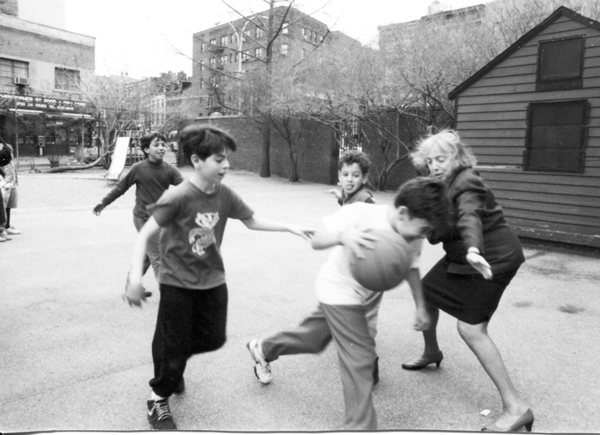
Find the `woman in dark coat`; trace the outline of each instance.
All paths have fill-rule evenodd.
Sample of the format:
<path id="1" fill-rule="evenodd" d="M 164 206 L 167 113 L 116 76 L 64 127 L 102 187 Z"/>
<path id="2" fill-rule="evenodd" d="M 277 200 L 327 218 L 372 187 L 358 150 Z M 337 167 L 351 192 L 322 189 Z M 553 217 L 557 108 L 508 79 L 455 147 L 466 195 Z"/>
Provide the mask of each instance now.
<path id="1" fill-rule="evenodd" d="M 515 431 L 525 426 L 527 430 L 531 430 L 534 417 L 526 402 L 520 397 L 510 379 L 498 349 L 488 334 L 487 327 L 504 291 L 524 260 L 523 252 L 517 236 L 507 224 L 502 209 L 497 203 L 493 194 L 474 168 L 477 161 L 468 148 L 464 146 L 455 131 L 446 130 L 423 139 L 412 156 L 413 162 L 418 168 L 428 170 L 430 175 L 444 181 L 447 185 L 451 206 L 451 222 L 447 229 L 430 234 L 429 240 L 433 245 L 442 242 L 446 254 L 423 278 L 423 289 L 431 319 L 431 327 L 423 332 L 426 348 L 421 356 L 402 365 L 406 370 L 419 370 L 430 364 L 440 365 L 443 355 L 437 343 L 436 327 L 440 309 L 458 319 L 458 330 L 461 337 L 475 354 L 499 391 L 503 405 L 503 411 L 492 424 L 486 426 L 481 430 L 498 432 Z"/>

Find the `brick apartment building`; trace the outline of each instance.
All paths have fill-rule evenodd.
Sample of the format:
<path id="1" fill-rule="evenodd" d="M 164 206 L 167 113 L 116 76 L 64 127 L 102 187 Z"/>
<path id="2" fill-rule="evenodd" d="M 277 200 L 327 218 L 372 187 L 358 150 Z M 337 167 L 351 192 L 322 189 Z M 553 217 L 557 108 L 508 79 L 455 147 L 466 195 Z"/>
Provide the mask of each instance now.
<path id="1" fill-rule="evenodd" d="M 71 153 L 79 145 L 91 146 L 93 125 L 92 111 L 80 89 L 79 83 L 94 75 L 95 65 L 95 38 L 64 30 L 66 17 L 64 0 L 2 0 L 0 6 L 0 134 L 5 141 L 14 145 L 19 155 L 26 155 L 55 153 L 63 155 Z"/>
<path id="2" fill-rule="evenodd" d="M 345 38 L 356 43 L 358 42 L 340 32 L 331 32 L 324 23 L 296 9 L 285 6 L 279 6 L 272 9 L 222 24 L 194 33 L 193 38 L 193 86 L 204 105 L 204 110 L 199 115 L 208 115 L 213 112 L 227 112 L 216 103 L 213 91 L 215 85 L 219 85 L 248 71 L 267 68 L 267 62 L 275 62 L 285 59 L 299 61 L 322 44 L 326 38 Z M 273 39 L 271 60 L 267 60 L 267 44 L 269 39 Z M 271 22 L 272 37 L 269 38 L 269 22 Z"/>

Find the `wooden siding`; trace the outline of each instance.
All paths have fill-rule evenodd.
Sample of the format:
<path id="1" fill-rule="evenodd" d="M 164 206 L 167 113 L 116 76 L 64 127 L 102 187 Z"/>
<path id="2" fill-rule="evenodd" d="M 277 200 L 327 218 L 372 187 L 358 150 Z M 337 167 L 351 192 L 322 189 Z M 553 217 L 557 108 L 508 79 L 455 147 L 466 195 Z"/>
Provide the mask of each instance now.
<path id="1" fill-rule="evenodd" d="M 499 203 L 504 207 L 507 219 L 521 236 L 566 243 L 600 247 L 600 31 L 563 15 L 535 34 L 513 53 L 458 94 L 456 127 L 463 139 L 474 151 L 480 164 L 478 168 L 496 195 Z M 587 131 L 585 169 L 582 174 L 553 172 L 524 171 L 522 166 L 527 130 L 526 119 L 529 102 L 587 99 L 591 107 Z M 585 51 L 582 90 L 536 91 L 536 80 L 538 45 L 539 41 L 585 34 Z"/>

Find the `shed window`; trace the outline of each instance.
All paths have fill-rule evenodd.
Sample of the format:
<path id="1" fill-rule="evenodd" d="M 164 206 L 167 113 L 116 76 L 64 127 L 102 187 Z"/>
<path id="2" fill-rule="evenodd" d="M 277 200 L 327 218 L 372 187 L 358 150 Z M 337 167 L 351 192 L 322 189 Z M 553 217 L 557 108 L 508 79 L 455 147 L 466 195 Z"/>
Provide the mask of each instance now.
<path id="1" fill-rule="evenodd" d="M 542 91 L 555 90 L 578 89 L 582 88 L 583 84 L 583 64 L 585 44 L 585 40 L 583 36 L 578 37 L 564 38 L 556 40 L 540 42 L 538 52 L 538 61 L 536 91 Z"/>
<path id="2" fill-rule="evenodd" d="M 528 109 L 526 148 L 523 165 L 525 170 L 540 171 L 571 172 L 583 173 L 585 159 L 586 125 L 588 121 L 589 105 L 586 99 L 545 103 L 530 103 Z"/>

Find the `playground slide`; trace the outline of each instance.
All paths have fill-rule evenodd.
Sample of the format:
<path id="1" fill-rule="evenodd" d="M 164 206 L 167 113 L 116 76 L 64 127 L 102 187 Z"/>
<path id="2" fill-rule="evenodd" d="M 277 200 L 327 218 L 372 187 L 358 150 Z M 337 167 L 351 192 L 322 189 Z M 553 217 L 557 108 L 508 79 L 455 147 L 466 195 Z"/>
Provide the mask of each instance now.
<path id="1" fill-rule="evenodd" d="M 129 137 L 119 137 L 115 146 L 112 156 L 111 164 L 107 172 L 104 177 L 105 177 L 107 181 L 118 181 L 123 170 L 125 165 L 130 139 Z"/>

